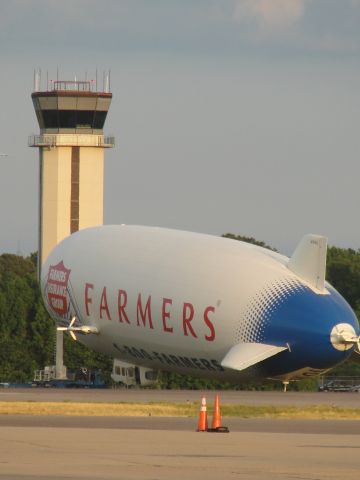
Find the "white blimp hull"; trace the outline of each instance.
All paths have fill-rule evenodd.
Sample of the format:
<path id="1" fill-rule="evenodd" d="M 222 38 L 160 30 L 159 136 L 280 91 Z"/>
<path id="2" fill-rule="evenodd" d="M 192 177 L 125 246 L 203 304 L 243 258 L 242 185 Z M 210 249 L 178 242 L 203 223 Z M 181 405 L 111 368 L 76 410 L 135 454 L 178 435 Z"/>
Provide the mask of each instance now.
<path id="1" fill-rule="evenodd" d="M 291 259 L 254 245 L 218 237 L 166 229 L 134 226 L 103 226 L 80 231 L 61 242 L 50 255 L 42 270 L 42 291 L 47 309 L 60 327 L 67 328 L 84 344 L 96 350 L 136 365 L 233 381 L 251 378 L 276 378 L 287 380 L 320 373 L 345 360 L 353 350 L 359 334 L 358 322 L 350 307 L 332 287 L 324 282 L 326 247 L 325 238 L 313 235 L 305 237 Z"/>

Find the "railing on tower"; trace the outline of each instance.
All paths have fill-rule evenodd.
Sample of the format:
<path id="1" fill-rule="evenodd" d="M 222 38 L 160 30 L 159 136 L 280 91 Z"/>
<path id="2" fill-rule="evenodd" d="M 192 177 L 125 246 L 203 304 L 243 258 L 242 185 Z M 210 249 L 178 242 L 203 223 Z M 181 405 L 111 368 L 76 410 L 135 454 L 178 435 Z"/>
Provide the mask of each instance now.
<path id="1" fill-rule="evenodd" d="M 89 134 L 45 134 L 43 135 L 30 135 L 28 139 L 28 146 L 33 147 L 45 147 L 68 146 L 86 146 L 108 148 L 114 147 L 115 143 L 115 136 L 109 136 Z"/>
<path id="2" fill-rule="evenodd" d="M 61 80 L 56 81 L 50 80 L 50 90 L 57 91 L 71 91 L 86 92 L 90 92 L 95 91 L 95 80 L 85 81 L 79 81 L 75 80 L 73 81 L 65 80 L 67 81 Z"/>
<path id="3" fill-rule="evenodd" d="M 33 92 L 50 91 L 64 91 L 81 92 L 104 93 L 110 93 L 110 79 L 111 71 L 103 71 L 102 76 L 102 88 L 99 88 L 101 84 L 98 80 L 98 72 L 96 71 L 95 79 L 87 80 L 87 73 L 85 76 L 85 80 L 76 80 L 76 76 L 74 80 L 59 80 L 59 72 L 57 72 L 56 80 L 48 79 L 48 72 L 46 72 L 46 80 L 45 84 L 46 86 L 45 90 L 42 90 L 42 74 L 41 69 L 36 69 L 34 72 L 34 81 Z"/>

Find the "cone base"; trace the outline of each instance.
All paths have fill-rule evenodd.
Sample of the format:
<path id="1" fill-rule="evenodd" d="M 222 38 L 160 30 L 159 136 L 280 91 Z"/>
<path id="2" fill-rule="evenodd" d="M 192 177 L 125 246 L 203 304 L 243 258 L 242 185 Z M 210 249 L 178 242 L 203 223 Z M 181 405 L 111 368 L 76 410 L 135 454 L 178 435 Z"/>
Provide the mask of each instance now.
<path id="1" fill-rule="evenodd" d="M 230 432 L 228 428 L 229 427 L 223 426 L 218 426 L 220 427 L 212 428 L 207 429 L 207 432 L 212 433 L 228 433 Z"/>

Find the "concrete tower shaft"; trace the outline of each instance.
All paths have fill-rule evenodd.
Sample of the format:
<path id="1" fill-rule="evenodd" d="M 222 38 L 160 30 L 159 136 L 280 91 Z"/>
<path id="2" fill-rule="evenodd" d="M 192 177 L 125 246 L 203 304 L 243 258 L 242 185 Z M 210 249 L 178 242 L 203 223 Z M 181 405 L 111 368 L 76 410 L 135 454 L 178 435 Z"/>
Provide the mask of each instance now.
<path id="1" fill-rule="evenodd" d="M 56 81 L 51 84 L 51 89 L 46 91 L 36 91 L 31 94 L 40 129 L 40 135 L 29 136 L 29 146 L 39 148 L 40 172 L 39 233 L 39 270 L 50 252 L 62 239 L 80 229 L 103 224 L 103 189 L 104 167 L 104 148 L 114 147 L 114 137 L 104 137 L 103 128 L 112 98 L 112 93 L 94 91 L 94 84 L 90 81 Z"/>

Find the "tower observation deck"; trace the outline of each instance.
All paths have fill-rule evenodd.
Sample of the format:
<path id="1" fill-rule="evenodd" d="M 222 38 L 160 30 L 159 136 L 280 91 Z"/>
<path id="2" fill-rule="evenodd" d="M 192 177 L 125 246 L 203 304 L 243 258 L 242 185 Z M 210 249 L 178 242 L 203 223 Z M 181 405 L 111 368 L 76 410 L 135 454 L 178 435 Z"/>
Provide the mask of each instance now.
<path id="1" fill-rule="evenodd" d="M 36 85 L 31 96 L 41 133 L 29 137 L 29 146 L 39 148 L 40 178 L 39 225 L 39 270 L 50 252 L 62 239 L 80 229 L 103 224 L 104 148 L 112 148 L 115 143 L 113 136 L 104 136 L 103 129 L 112 98 L 112 94 L 109 90 L 109 81 L 105 82 L 107 86 L 98 92 L 94 81 L 68 81 L 58 80 L 50 83 L 50 88 L 42 92 Z"/>

